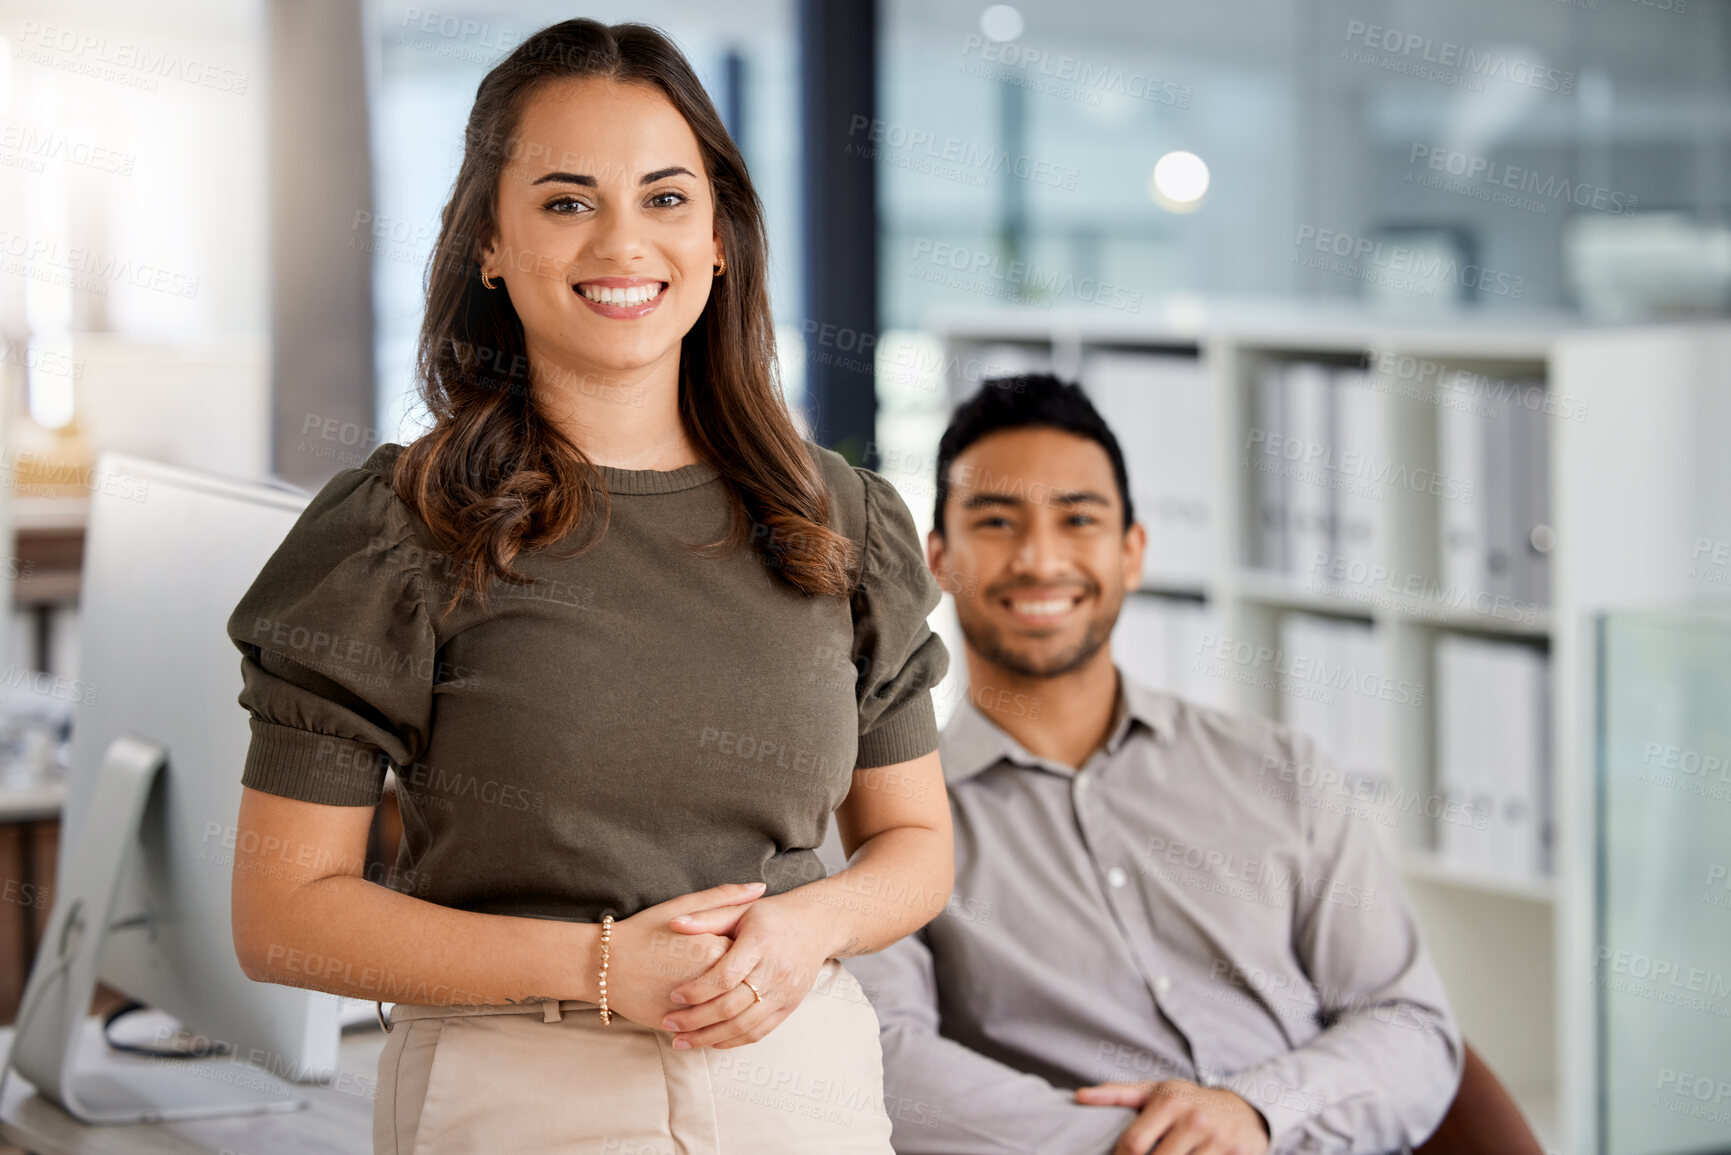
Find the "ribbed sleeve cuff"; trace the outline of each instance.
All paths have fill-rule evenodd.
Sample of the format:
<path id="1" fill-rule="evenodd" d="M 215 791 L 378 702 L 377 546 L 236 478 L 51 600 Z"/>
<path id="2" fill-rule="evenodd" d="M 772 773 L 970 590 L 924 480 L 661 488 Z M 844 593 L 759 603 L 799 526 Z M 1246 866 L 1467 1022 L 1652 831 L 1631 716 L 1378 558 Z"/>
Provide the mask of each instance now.
<path id="1" fill-rule="evenodd" d="M 274 794 L 326 805 L 376 806 L 381 798 L 387 760 L 378 750 L 363 743 L 267 721 L 254 715 L 250 720 L 251 736 L 241 779 L 243 785 Z"/>
<path id="2" fill-rule="evenodd" d="M 939 744 L 934 705 L 929 690 L 915 695 L 893 713 L 881 717 L 873 729 L 859 738 L 855 770 L 895 764 L 912 760 L 936 750 Z"/>

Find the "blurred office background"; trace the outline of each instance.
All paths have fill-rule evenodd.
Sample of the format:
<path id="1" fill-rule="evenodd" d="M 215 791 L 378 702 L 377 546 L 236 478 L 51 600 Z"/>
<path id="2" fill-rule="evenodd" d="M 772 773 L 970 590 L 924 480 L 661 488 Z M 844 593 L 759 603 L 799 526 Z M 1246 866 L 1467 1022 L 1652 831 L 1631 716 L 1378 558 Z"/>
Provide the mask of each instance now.
<path id="1" fill-rule="evenodd" d="M 1313 729 L 1353 770 L 1352 791 L 1398 855 L 1464 1026 L 1554 1151 L 1676 1152 L 1731 1148 L 1731 1113 L 1693 1088 L 1731 1086 L 1729 742 L 1707 688 L 1731 679 L 1715 622 L 1731 579 L 1731 12 L 1721 0 L 1321 0 L 1073 0 L 994 5 L 947 0 L 404 4 L 393 0 L 0 0 L 0 378 L 13 601 L 0 735 L 0 871 L 19 895 L 0 946 L 0 1001 L 15 1000 L 52 885 L 56 766 L 78 709 L 77 575 L 94 456 L 105 449 L 308 489 L 422 427 L 411 373 L 424 273 L 477 82 L 533 29 L 576 15 L 657 23 L 686 49 L 743 150 L 767 209 L 782 381 L 814 437 L 885 473 L 929 526 L 934 448 L 952 406 L 991 374 L 1043 367 L 1083 380 L 1118 428 L 1156 548 L 1116 636 L 1120 664 L 1148 682 Z M 1325 479 L 1295 471 L 1281 444 L 1334 447 Z M 933 616 L 957 655 L 939 715 L 962 699 L 960 641 L 947 605 Z M 1482 500 L 1441 497 L 1415 474 L 1459 482 Z M 1368 479 L 1340 470 L 1346 452 L 1392 468 Z M 1346 676 L 1306 686 L 1293 660 Z M 1365 682 L 1408 687 L 1393 706 Z"/>

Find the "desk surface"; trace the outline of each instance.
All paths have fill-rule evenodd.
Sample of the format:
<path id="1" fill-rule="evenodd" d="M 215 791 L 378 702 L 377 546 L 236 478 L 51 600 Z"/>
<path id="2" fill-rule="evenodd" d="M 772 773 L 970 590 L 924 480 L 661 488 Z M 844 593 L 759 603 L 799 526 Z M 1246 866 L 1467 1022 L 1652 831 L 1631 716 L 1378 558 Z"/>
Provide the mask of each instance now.
<path id="1" fill-rule="evenodd" d="M 308 1100 L 308 1106 L 291 1111 L 150 1124 L 84 1126 L 41 1095 L 15 1071 L 8 1074 L 0 1101 L 0 1138 L 37 1155 L 216 1155 L 225 1152 L 253 1155 L 372 1155 L 371 1123 L 378 1057 L 386 1038 L 377 1026 L 346 1031 L 340 1043 L 337 1076 L 330 1085 L 295 1084 L 295 1091 Z M 183 1061 L 187 1070 L 207 1069 L 211 1077 L 233 1082 L 249 1072 L 235 1057 Z M 82 1058 L 107 1050 L 100 1036 L 100 1019 L 87 1019 L 80 1053 Z M 13 1032 L 11 1026 L 0 1028 L 0 1051 L 9 1051 Z M 150 1064 L 144 1057 L 114 1054 L 115 1063 Z"/>

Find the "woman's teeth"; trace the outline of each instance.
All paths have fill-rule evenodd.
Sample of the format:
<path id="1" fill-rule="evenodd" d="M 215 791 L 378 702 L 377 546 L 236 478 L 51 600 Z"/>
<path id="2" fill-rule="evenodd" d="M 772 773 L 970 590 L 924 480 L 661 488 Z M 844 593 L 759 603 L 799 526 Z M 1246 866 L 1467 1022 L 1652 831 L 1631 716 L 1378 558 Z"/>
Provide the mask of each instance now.
<path id="1" fill-rule="evenodd" d="M 1059 598 L 1034 601 L 1011 601 L 1011 608 L 1016 613 L 1029 616 L 1058 616 L 1072 609 L 1073 601 L 1069 598 Z"/>
<path id="2" fill-rule="evenodd" d="M 588 299 L 599 303 L 628 306 L 643 304 L 657 296 L 665 286 L 663 282 L 624 288 L 598 287 L 590 285 L 578 285 L 578 291 Z"/>

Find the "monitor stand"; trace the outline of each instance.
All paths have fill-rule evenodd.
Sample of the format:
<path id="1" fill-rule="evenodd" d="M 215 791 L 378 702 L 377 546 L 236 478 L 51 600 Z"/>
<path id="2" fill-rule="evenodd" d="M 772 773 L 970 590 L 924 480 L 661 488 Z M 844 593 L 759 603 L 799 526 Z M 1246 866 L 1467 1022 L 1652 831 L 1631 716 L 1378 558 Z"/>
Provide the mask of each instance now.
<path id="1" fill-rule="evenodd" d="M 89 814 L 77 835 L 79 852 L 66 858 L 71 869 L 56 887 L 52 910 L 24 992 L 9 1054 L 0 1068 L 0 1081 L 14 1068 L 42 1094 L 81 1121 L 94 1124 L 130 1123 L 295 1110 L 308 1105 L 289 1083 L 263 1070 L 247 1069 L 244 1087 L 200 1074 L 197 1060 L 173 1060 L 174 1065 L 101 1055 L 90 1070 L 75 1070 L 125 857 L 134 843 L 150 791 L 169 755 L 161 745 L 131 734 L 115 739 L 105 752 L 92 793 Z"/>

